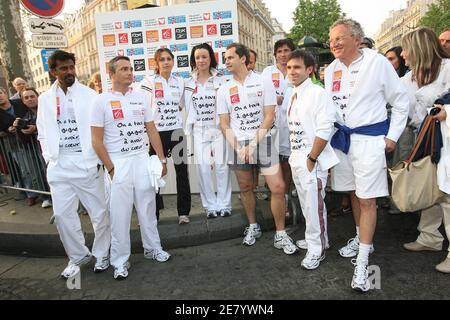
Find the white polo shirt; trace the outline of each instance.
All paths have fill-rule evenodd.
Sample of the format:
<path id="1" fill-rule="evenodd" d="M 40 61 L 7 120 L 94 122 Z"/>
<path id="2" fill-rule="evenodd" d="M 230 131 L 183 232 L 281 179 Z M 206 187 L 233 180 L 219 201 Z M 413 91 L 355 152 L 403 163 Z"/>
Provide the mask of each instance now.
<path id="1" fill-rule="evenodd" d="M 154 116 L 154 121 L 158 131 L 168 131 L 183 128 L 183 123 L 180 109 L 184 108 L 184 99 L 183 95 L 184 91 L 184 80 L 178 77 L 171 76 L 168 80 L 157 74 L 143 79 L 140 84 L 140 91 L 150 94 L 150 103 L 152 112 Z"/>
<path id="2" fill-rule="evenodd" d="M 250 72 L 245 80 L 243 85 L 233 78 L 221 86 L 217 94 L 217 109 L 218 115 L 223 114 L 230 114 L 230 125 L 238 141 L 251 140 L 255 138 L 257 131 L 260 127 L 264 118 L 264 107 L 276 106 L 277 102 L 274 86 L 260 75 Z"/>
<path id="3" fill-rule="evenodd" d="M 277 96 L 284 96 L 286 90 L 289 82 L 287 76 L 285 77 L 281 71 L 280 71 L 276 65 L 272 65 L 267 67 L 263 70 L 262 75 L 265 79 L 266 80 L 271 81 L 274 87 Z"/>
<path id="4" fill-rule="evenodd" d="M 186 81 L 185 91 L 186 90 L 185 96 L 187 98 L 185 102 L 189 112 L 188 118 L 197 126 L 202 127 L 216 127 L 216 97 L 218 88 L 227 80 L 222 76 L 212 76 L 203 84 L 197 81 L 196 75 L 193 76 Z"/>
<path id="5" fill-rule="evenodd" d="M 94 101 L 91 113 L 91 127 L 104 127 L 104 144 L 108 153 L 112 158 L 133 155 L 148 152 L 147 141 L 145 129 L 145 123 L 153 121 L 153 116 L 149 105 L 148 98 L 142 93 L 131 90 L 124 95 L 121 93 L 112 91 L 100 94 Z"/>
<path id="6" fill-rule="evenodd" d="M 60 139 L 59 146 L 61 154 L 65 154 L 77 152 L 82 152 L 78 128 L 73 105 L 72 89 L 73 88 L 69 87 L 66 94 L 58 85 L 56 92 L 57 123 L 59 127 L 60 133 Z"/>
<path id="7" fill-rule="evenodd" d="M 332 88 L 331 97 L 337 108 L 338 119 L 340 123 L 346 124 L 346 120 L 348 116 L 348 102 L 349 98 L 352 94 L 357 80 L 359 75 L 359 71 L 361 67 L 364 57 L 363 53 L 359 58 L 350 64 L 348 68 L 345 64 L 339 61 L 336 63 L 336 67 L 333 73 Z"/>

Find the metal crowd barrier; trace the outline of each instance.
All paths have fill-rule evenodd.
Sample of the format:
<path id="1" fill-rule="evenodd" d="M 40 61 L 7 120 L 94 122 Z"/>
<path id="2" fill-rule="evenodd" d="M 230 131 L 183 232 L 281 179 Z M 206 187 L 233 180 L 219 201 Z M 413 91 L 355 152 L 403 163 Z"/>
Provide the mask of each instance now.
<path id="1" fill-rule="evenodd" d="M 25 135 L 26 139 L 22 140 L 17 134 L 10 134 L 0 133 L 0 168 L 1 172 L 0 187 L 2 188 L 39 194 L 50 195 L 49 187 L 46 181 L 46 177 L 45 164 L 36 135 Z"/>

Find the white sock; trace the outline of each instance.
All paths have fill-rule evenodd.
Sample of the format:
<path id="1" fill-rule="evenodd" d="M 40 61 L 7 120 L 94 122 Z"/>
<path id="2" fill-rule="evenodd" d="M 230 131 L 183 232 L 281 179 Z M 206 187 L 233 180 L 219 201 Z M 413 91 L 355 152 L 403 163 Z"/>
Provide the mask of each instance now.
<path id="1" fill-rule="evenodd" d="M 287 234 L 285 230 L 281 230 L 283 231 L 276 231 L 276 236 L 278 237 L 287 236 Z"/>
<path id="2" fill-rule="evenodd" d="M 256 223 L 252 224 L 250 224 L 250 228 L 253 228 L 254 229 L 258 227 L 258 224 Z"/>
<path id="3" fill-rule="evenodd" d="M 359 226 L 356 226 L 356 234 L 358 237 L 359 239 Z"/>
<path id="4" fill-rule="evenodd" d="M 367 265 L 368 263 L 370 250 L 372 246 L 372 244 L 366 244 L 360 243 L 359 246 L 359 252 L 357 257 L 357 261 L 365 263 Z"/>

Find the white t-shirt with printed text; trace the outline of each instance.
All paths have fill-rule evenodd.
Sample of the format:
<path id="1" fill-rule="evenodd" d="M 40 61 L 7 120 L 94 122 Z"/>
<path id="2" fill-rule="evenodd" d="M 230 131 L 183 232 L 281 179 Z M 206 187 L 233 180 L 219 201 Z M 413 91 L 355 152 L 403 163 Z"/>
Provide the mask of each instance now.
<path id="1" fill-rule="evenodd" d="M 70 86 L 66 93 L 58 86 L 56 94 L 57 121 L 60 131 L 60 141 L 59 143 L 60 153 L 64 154 L 78 152 L 82 151 L 79 134 L 78 127 L 76 120 L 75 113 L 73 105 L 73 98 Z"/>
<path id="2" fill-rule="evenodd" d="M 217 109 L 218 115 L 223 114 L 230 114 L 230 126 L 234 133 L 238 141 L 251 140 L 255 138 L 257 131 L 260 127 L 264 118 L 264 108 L 271 106 L 273 107 L 277 105 L 276 93 L 272 83 L 267 81 L 260 75 L 250 71 L 243 84 L 237 81 L 233 78 L 221 86 L 217 94 Z"/>
<path id="3" fill-rule="evenodd" d="M 138 92 L 130 91 L 124 94 L 112 91 L 100 94 L 94 101 L 91 113 L 91 127 L 104 127 L 104 144 L 109 155 L 113 157 L 117 157 L 126 156 L 148 152 L 147 140 L 145 129 L 145 123 L 153 121 L 154 118 L 149 105 L 148 99 L 145 94 Z"/>

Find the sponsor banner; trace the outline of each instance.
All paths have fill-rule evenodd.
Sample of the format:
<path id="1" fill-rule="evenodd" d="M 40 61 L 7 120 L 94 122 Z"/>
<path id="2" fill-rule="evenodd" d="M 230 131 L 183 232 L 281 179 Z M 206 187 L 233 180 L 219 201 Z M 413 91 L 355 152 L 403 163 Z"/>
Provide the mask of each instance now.
<path id="1" fill-rule="evenodd" d="M 211 45 L 218 63 L 218 70 L 227 74 L 223 56 L 228 45 L 239 40 L 237 16 L 237 0 L 219 0 L 205 2 L 193 3 L 115 12 L 96 13 L 95 18 L 100 70 L 102 78 L 103 89 L 107 92 L 111 87 L 111 82 L 107 74 L 107 63 L 116 56 L 130 56 L 134 70 L 134 78 L 136 82 L 145 76 L 153 74 L 156 67 L 154 55 L 158 48 L 169 48 L 174 54 L 174 66 L 172 73 L 177 76 L 188 77 L 191 71 L 189 59 L 193 47 L 198 44 L 207 43 Z"/>

